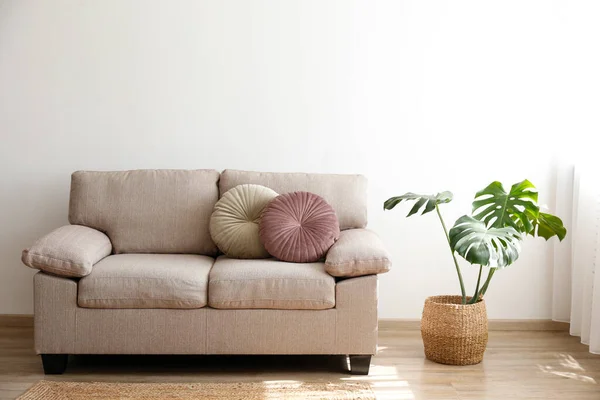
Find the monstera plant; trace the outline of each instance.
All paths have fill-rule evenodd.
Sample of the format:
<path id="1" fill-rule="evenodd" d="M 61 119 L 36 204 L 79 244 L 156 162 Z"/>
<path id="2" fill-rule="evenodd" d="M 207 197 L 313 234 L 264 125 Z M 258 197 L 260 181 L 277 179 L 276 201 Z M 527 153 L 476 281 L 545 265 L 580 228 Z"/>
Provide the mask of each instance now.
<path id="1" fill-rule="evenodd" d="M 540 211 L 538 203 L 538 192 L 531 182 L 525 180 L 513 185 L 508 193 L 499 181 L 493 182 L 484 189 L 476 193 L 472 206 L 472 216 L 464 215 L 460 217 L 449 231 L 441 214 L 439 206 L 452 200 L 454 196 L 448 190 L 435 195 L 424 195 L 409 193 L 388 199 L 384 204 L 384 210 L 390 210 L 403 201 L 416 201 L 406 217 L 419 213 L 423 215 L 435 210 L 437 214 L 447 239 L 459 280 L 461 289 L 462 304 L 467 304 L 467 296 L 460 267 L 456 258 L 456 253 L 471 264 L 479 265 L 479 276 L 471 303 L 479 301 L 486 292 L 495 271 L 513 264 L 519 257 L 521 240 L 527 235 L 543 237 L 547 240 L 555 235 L 562 241 L 567 233 L 560 218 Z M 483 267 L 489 267 L 488 277 L 480 287 Z"/>
<path id="2" fill-rule="evenodd" d="M 500 182 L 494 181 L 484 189 L 476 193 L 472 206 L 472 215 L 461 215 L 449 231 L 440 211 L 440 205 L 452 201 L 453 194 L 447 191 L 432 195 L 409 193 L 388 199 L 384 204 L 384 210 L 390 210 L 403 201 L 415 201 L 407 216 L 418 214 L 424 215 L 435 210 L 446 237 L 460 284 L 461 296 L 432 296 L 426 300 L 421 323 L 421 329 L 426 357 L 439 363 L 459 365 L 475 364 L 481 361 L 487 345 L 487 317 L 483 298 L 496 271 L 512 264 L 518 259 L 521 248 L 520 243 L 526 235 L 543 237 L 547 240 L 554 236 L 563 241 L 567 231 L 559 217 L 540 211 L 538 203 L 538 192 L 531 182 L 525 180 L 513 185 L 507 193 Z M 456 254 L 471 264 L 479 265 L 477 282 L 472 296 L 467 296 L 461 271 Z M 482 283 L 482 271 L 488 269 L 487 276 Z"/>

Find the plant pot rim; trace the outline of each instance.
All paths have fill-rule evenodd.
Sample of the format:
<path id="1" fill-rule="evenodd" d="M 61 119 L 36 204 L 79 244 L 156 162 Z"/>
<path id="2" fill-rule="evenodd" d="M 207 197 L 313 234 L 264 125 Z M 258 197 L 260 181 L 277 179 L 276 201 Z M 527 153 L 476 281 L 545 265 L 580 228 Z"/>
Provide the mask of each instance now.
<path id="1" fill-rule="evenodd" d="M 438 306 L 445 306 L 450 308 L 463 307 L 467 308 L 470 307 L 479 307 L 484 304 L 485 304 L 485 300 L 483 298 L 479 301 L 473 304 L 462 304 L 462 296 L 458 295 L 436 295 L 434 296 L 430 296 L 426 298 L 425 303 L 432 303 Z M 473 297 L 471 296 L 467 296 L 467 302 Z"/>

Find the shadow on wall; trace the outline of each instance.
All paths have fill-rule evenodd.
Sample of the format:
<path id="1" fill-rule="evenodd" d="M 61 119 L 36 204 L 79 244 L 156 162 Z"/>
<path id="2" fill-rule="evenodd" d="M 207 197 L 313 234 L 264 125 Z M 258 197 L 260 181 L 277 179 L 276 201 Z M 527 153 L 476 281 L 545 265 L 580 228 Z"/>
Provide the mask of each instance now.
<path id="1" fill-rule="evenodd" d="M 35 171 L 27 174 L 23 173 L 15 174 L 4 182 L 0 199 L 0 222 L 3 226 L 0 235 L 0 314 L 31 314 L 33 310 L 33 301 L 31 277 L 36 272 L 22 265 L 20 259 L 22 250 L 30 246 L 35 240 L 52 230 L 68 223 L 68 204 L 70 184 L 70 173 L 57 173 L 50 175 Z"/>

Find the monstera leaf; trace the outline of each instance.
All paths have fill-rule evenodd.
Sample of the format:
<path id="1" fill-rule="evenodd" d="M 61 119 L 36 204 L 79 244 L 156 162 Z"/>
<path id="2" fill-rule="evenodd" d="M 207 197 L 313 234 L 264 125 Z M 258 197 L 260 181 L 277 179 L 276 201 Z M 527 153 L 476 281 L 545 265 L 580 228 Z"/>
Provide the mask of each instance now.
<path id="1" fill-rule="evenodd" d="M 390 198 L 384 203 L 384 209 L 389 210 L 393 209 L 398 204 L 403 201 L 407 201 L 416 200 L 416 202 L 410 211 L 407 215 L 408 217 L 419 212 L 420 209 L 424 207 L 421 215 L 423 215 L 434 210 L 437 204 L 445 203 L 449 203 L 453 197 L 452 193 L 448 191 L 444 191 L 435 195 L 422 195 L 409 192 L 403 195 Z"/>
<path id="2" fill-rule="evenodd" d="M 507 193 L 501 183 L 497 181 L 493 182 L 484 189 L 476 193 L 475 200 L 472 205 L 473 218 L 482 221 L 488 226 L 497 228 L 508 227 L 512 227 L 516 230 L 522 233 L 530 233 L 533 229 L 533 224 L 529 217 L 539 215 L 539 208 L 537 204 L 538 194 L 533 184 L 527 180 L 525 180 L 512 186 L 510 192 Z"/>
<path id="3" fill-rule="evenodd" d="M 511 227 L 507 227 L 499 228 L 489 227 L 483 222 L 472 217 L 466 215 L 459 218 L 449 232 L 450 247 L 471 264 L 476 264 L 493 268 L 503 268 L 515 262 L 519 258 L 521 236 L 518 231 Z"/>
<path id="4" fill-rule="evenodd" d="M 533 231 L 527 232 L 533 236 L 541 236 L 547 240 L 556 235 L 561 242 L 565 238 L 567 231 L 563 224 L 562 220 L 560 218 L 550 214 L 539 212 L 537 216 L 531 214 L 530 216 L 533 226 Z"/>
<path id="5" fill-rule="evenodd" d="M 483 221 L 487 226 L 496 228 L 511 227 L 521 233 L 543 237 L 547 240 L 555 235 L 562 241 L 566 235 L 566 231 L 560 218 L 550 214 L 540 212 L 537 202 L 538 194 L 534 185 L 527 179 L 512 186 L 508 194 L 500 182 L 494 182 L 484 189 L 476 194 L 473 206 L 474 218 Z"/>

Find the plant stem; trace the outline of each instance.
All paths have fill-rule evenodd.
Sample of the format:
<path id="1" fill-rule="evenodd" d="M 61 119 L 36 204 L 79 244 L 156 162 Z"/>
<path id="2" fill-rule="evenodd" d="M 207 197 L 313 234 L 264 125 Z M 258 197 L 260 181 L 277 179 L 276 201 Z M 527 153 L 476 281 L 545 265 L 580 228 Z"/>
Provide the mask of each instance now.
<path id="1" fill-rule="evenodd" d="M 479 289 L 481 278 L 483 265 L 480 265 L 479 273 L 478 275 L 475 292 L 472 298 L 469 302 L 469 304 L 473 304 L 477 302 L 479 298 Z"/>
<path id="2" fill-rule="evenodd" d="M 482 297 L 484 296 L 488 288 L 490 282 L 494 273 L 495 273 L 496 268 L 490 268 L 490 271 L 486 280 L 480 292 L 479 296 Z"/>
<path id="3" fill-rule="evenodd" d="M 446 226 L 439 209 L 438 204 L 435 205 L 437 214 L 439 218 L 445 234 L 448 244 L 450 248 L 460 283 L 462 299 L 462 304 L 466 304 L 466 294 L 463 279 L 458 262 L 456 258 L 453 250 L 451 246 L 449 237 L 448 232 Z"/>

